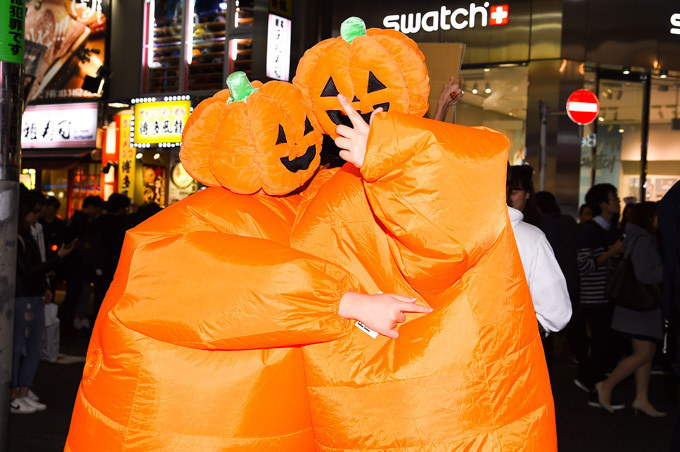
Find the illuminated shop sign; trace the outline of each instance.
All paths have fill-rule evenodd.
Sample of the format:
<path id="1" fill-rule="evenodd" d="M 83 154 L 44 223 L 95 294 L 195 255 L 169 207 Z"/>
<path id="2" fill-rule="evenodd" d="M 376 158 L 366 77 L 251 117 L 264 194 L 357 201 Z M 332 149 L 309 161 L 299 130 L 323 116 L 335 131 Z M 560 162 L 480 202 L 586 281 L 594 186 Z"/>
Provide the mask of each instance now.
<path id="1" fill-rule="evenodd" d="M 188 96 L 174 96 L 174 100 L 164 101 L 155 101 L 155 99 L 141 99 L 134 100 L 134 116 L 131 120 L 131 125 L 133 129 L 131 146 L 138 147 L 148 147 L 152 144 L 175 146 L 181 144 L 183 130 L 191 112 L 191 102 Z"/>
<path id="2" fill-rule="evenodd" d="M 509 4 L 490 6 L 489 1 L 479 5 L 471 3 L 467 6 L 451 10 L 447 6 L 443 6 L 439 9 L 421 13 L 422 12 L 389 15 L 384 17 L 382 25 L 386 28 L 392 28 L 405 34 L 416 33 L 420 31 L 431 32 L 454 29 L 458 30 L 470 28 L 507 25 L 509 18 Z"/>
<path id="3" fill-rule="evenodd" d="M 285 81 L 289 81 L 290 52 L 291 42 L 291 20 L 286 19 L 273 14 L 269 14 L 266 63 L 266 75 L 270 78 Z"/>
<path id="4" fill-rule="evenodd" d="M 672 14 L 670 20 L 672 27 L 669 32 L 672 34 L 680 35 L 680 13 L 674 13 L 676 14 Z"/>
<path id="5" fill-rule="evenodd" d="M 55 148 L 96 147 L 98 103 L 77 103 L 75 104 L 43 105 L 26 107 L 22 119 L 22 125 L 21 144 L 22 148 Z"/>

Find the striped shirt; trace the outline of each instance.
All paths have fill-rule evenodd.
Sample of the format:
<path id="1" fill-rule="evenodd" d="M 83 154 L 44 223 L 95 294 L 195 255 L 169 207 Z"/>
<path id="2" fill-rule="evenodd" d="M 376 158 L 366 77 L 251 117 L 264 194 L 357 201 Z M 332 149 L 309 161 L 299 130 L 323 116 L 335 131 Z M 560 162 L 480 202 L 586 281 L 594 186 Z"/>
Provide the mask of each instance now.
<path id="1" fill-rule="evenodd" d="M 577 260 L 580 278 L 580 302 L 586 304 L 608 303 L 605 293 L 606 281 L 606 262 L 599 266 L 596 259 L 603 254 L 619 239 L 620 233 L 617 228 L 613 227 L 607 230 L 602 227 L 595 221 L 592 220 L 585 223 L 580 229 L 577 244 Z"/>

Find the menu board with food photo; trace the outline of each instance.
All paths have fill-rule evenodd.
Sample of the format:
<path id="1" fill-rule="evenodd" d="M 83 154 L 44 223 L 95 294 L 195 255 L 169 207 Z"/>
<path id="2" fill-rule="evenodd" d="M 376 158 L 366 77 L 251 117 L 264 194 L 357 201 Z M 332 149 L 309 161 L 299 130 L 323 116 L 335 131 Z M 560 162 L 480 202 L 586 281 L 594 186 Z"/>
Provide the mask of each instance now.
<path id="1" fill-rule="evenodd" d="M 97 78 L 104 74 L 106 25 L 106 17 L 102 8 L 103 0 L 26 0 L 25 37 L 27 48 L 41 49 L 41 52 L 28 52 L 29 63 L 35 70 L 28 71 L 25 86 L 28 100 L 91 97 L 101 97 L 99 93 L 82 89 L 86 76 Z"/>
<path id="2" fill-rule="evenodd" d="M 161 166 L 149 165 L 143 165 L 143 171 L 142 173 L 144 190 L 143 193 L 144 203 L 150 203 L 155 202 L 161 206 L 165 206 L 166 179 L 165 174 L 165 168 Z"/>

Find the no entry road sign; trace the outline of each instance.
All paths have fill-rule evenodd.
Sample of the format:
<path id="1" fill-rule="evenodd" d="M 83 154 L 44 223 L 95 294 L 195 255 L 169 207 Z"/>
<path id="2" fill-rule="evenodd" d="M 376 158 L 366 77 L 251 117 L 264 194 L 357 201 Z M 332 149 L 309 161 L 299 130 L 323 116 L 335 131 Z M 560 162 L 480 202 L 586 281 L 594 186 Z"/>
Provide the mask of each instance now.
<path id="1" fill-rule="evenodd" d="M 594 121 L 599 112 L 599 103 L 596 95 L 588 90 L 581 89 L 572 93 L 568 98 L 566 106 L 567 113 L 571 120 L 576 123 L 582 125 L 588 124 Z"/>

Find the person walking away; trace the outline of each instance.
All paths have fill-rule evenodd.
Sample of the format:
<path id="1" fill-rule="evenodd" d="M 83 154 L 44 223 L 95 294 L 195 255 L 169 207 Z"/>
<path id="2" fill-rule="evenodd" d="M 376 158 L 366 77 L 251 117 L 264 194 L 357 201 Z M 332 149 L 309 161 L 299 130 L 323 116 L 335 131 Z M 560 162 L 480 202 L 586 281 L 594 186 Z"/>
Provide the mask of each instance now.
<path id="1" fill-rule="evenodd" d="M 667 415 L 655 409 L 649 401 L 648 392 L 653 359 L 656 351 L 656 344 L 663 339 L 662 311 L 660 306 L 650 311 L 640 312 L 616 305 L 614 309 L 611 328 L 631 338 L 633 353 L 618 363 L 608 378 L 595 384 L 600 405 L 608 411 L 613 412 L 611 405 L 611 394 L 616 385 L 631 374 L 635 375 L 636 395 L 632 405 L 636 413 L 640 411 L 651 417 L 661 417 Z M 635 277 L 640 284 L 661 285 L 663 278 L 663 263 L 657 240 L 658 225 L 657 204 L 653 202 L 644 202 L 633 206 L 625 230 L 625 237 L 623 244 L 626 248 L 624 257 L 629 258 L 634 270 Z"/>
<path id="2" fill-rule="evenodd" d="M 624 252 L 619 230 L 614 223 L 620 212 L 620 202 L 616 187 L 607 183 L 593 185 L 587 193 L 585 199 L 595 215 L 593 219 L 583 224 L 579 231 L 577 249 L 577 260 L 579 268 L 581 306 L 590 334 L 590 354 L 583 362 L 579 362 L 579 367 L 575 384 L 589 393 L 588 405 L 600 408 L 597 396 L 594 392 L 595 383 L 605 378 L 605 374 L 613 368 L 620 355 L 618 343 L 611 329 L 611 323 L 613 308 L 605 293 L 606 281 L 606 263 L 612 258 Z M 624 405 L 617 403 L 611 403 L 612 409 L 622 409 Z"/>

